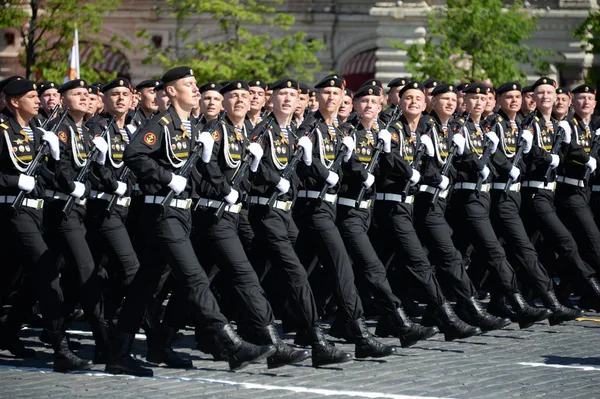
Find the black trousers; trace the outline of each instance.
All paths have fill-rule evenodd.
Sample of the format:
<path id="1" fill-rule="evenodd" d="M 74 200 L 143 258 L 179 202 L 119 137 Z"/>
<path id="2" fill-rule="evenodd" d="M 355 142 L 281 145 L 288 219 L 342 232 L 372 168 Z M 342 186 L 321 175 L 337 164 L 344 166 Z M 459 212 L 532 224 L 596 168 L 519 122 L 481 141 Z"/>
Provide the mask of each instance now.
<path id="1" fill-rule="evenodd" d="M 16 335 L 22 326 L 25 316 L 30 313 L 33 305 L 39 300 L 45 328 L 52 332 L 58 332 L 62 327 L 62 313 L 63 295 L 60 285 L 55 256 L 50 252 L 42 234 L 42 211 L 23 206 L 18 214 L 14 214 L 9 204 L 0 204 L 0 239 L 3 249 L 3 263 L 8 265 L 15 264 L 23 264 L 25 271 L 25 280 L 17 294 L 6 320 L 3 324 L 3 328 L 6 333 Z M 2 297 L 7 293 L 2 292 Z"/>
<path id="2" fill-rule="evenodd" d="M 589 205 L 590 203 L 591 191 L 590 187 L 582 188 L 563 183 L 559 183 L 557 188 L 555 202 L 558 216 L 569 230 L 576 242 L 581 258 L 594 269 L 596 273 L 600 272 L 600 231 L 594 220 L 594 215 Z"/>
<path id="3" fill-rule="evenodd" d="M 433 209 L 430 204 L 433 194 L 425 192 L 415 194 L 415 201 L 413 206 L 414 218 L 414 226 L 421 243 L 428 249 L 430 262 L 436 269 L 436 275 L 440 283 L 446 287 L 447 292 L 451 292 L 459 298 L 466 299 L 475 295 L 476 291 L 466 271 L 461 253 L 457 250 L 452 239 L 452 230 L 444 216 L 446 208 L 446 199 L 438 199 Z"/>
<path id="4" fill-rule="evenodd" d="M 117 205 L 113 210 L 110 218 L 106 218 L 105 211 L 108 201 L 95 199 L 88 201 L 87 206 L 86 224 L 87 234 L 86 238 L 97 266 L 101 264 L 103 257 L 108 259 L 102 264 L 108 275 L 108 282 L 105 286 L 104 292 L 105 308 L 104 313 L 107 320 L 111 320 L 126 294 L 127 290 L 139 268 L 139 261 L 125 226 L 127 215 L 127 208 Z"/>
<path id="5" fill-rule="evenodd" d="M 516 275 L 512 267 L 508 262 L 504 251 L 495 233 L 490 220 L 490 194 L 482 191 L 478 196 L 475 190 L 454 190 L 450 202 L 450 206 L 447 213 L 448 220 L 453 229 L 453 240 L 458 250 L 464 255 L 471 243 L 478 255 L 495 278 L 502 293 L 510 295 L 518 291 Z"/>
<path id="6" fill-rule="evenodd" d="M 600 229 L 600 191 L 592 191 L 590 201 L 590 208 L 592 211 L 596 224 Z"/>
<path id="7" fill-rule="evenodd" d="M 237 214 L 225 212 L 218 223 L 214 223 L 214 208 L 199 208 L 193 212 L 194 236 L 194 246 L 200 250 L 196 252 L 201 263 L 209 265 L 216 263 L 234 292 L 234 299 L 240 320 L 252 328 L 260 328 L 272 323 L 274 318 L 271 307 L 261 286 L 255 271 L 248 259 L 242 243 L 238 234 L 239 219 Z"/>
<path id="8" fill-rule="evenodd" d="M 256 204 L 250 206 L 249 219 L 255 235 L 252 244 L 252 263 L 256 263 L 257 269 L 263 271 L 268 262 L 286 281 L 281 286 L 288 290 L 285 298 L 294 311 L 294 315 L 303 328 L 309 328 L 318 325 L 318 316 L 314 298 L 305 269 L 295 250 L 296 241 L 298 237 L 298 229 L 291 216 L 291 212 L 274 208 L 267 212 L 265 206 Z"/>
<path id="9" fill-rule="evenodd" d="M 254 232 L 250 223 L 249 218 L 249 210 L 248 205 L 244 203 L 243 207 L 240 212 L 239 217 L 238 230 L 239 234 L 239 238 L 246 253 L 248 256 L 251 252 L 252 248 L 252 242 L 254 238 Z"/>
<path id="10" fill-rule="evenodd" d="M 557 215 L 554 203 L 555 196 L 552 191 L 541 189 L 523 188 L 522 197 L 521 216 L 528 234 L 531 238 L 539 231 L 544 237 L 545 248 L 553 253 L 557 253 L 559 257 L 557 264 L 562 265 L 558 271 L 561 279 L 573 281 L 587 279 L 595 275 L 594 269 L 581 258 L 577 245 L 570 232 Z"/>
<path id="11" fill-rule="evenodd" d="M 521 196 L 520 192 L 509 191 L 505 196 L 503 190 L 492 190 L 491 195 L 492 206 L 490 217 L 495 230 L 498 237 L 504 239 L 507 252 L 512 265 L 522 268 L 528 275 L 534 288 L 537 293 L 544 293 L 549 291 L 552 287 L 552 282 L 546 271 L 539 262 L 537 253 L 526 231 L 519 213 L 521 205 Z"/>
<path id="12" fill-rule="evenodd" d="M 221 313 L 219 307 L 209 287 L 208 279 L 194 252 L 190 238 L 192 223 L 190 210 L 186 210 L 170 207 L 162 214 L 160 205 L 149 204 L 144 207 L 143 228 L 146 254 L 141 257 L 142 261 L 139 269 L 130 286 L 129 292 L 124 302 L 118 324 L 118 330 L 127 333 L 137 333 L 141 325 L 144 314 L 148 305 L 152 300 L 166 265 L 170 265 L 175 276 L 181 286 L 182 293 L 198 327 L 207 327 L 214 331 L 219 329 L 228 321 Z M 180 321 L 180 317 L 169 317 L 168 312 L 165 316 L 165 323 L 169 320 Z M 170 325 L 175 329 L 179 325 Z"/>
<path id="13" fill-rule="evenodd" d="M 354 281 L 354 274 L 351 261 L 339 230 L 335 223 L 336 217 L 336 205 L 324 201 L 318 204 L 318 201 L 298 198 L 294 210 L 300 233 L 298 238 L 297 249 L 302 263 L 306 268 L 310 267 L 316 254 L 324 268 L 332 271 L 334 291 L 337 302 L 342 315 L 349 321 L 360 319 L 363 315 L 363 308 Z"/>

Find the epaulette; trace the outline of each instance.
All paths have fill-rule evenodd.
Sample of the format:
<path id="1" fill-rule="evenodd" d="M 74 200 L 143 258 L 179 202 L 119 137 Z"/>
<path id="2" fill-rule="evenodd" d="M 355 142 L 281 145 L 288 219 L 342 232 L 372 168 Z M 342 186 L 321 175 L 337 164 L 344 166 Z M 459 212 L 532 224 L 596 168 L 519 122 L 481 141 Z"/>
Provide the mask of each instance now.
<path id="1" fill-rule="evenodd" d="M 165 115 L 159 119 L 158 123 L 163 126 L 165 126 L 172 122 L 172 118 L 170 114 L 167 114 Z"/>
<path id="2" fill-rule="evenodd" d="M 404 129 L 403 128 L 401 123 L 399 122 L 395 122 L 395 126 L 400 130 Z"/>
<path id="3" fill-rule="evenodd" d="M 500 116 L 498 116 L 498 122 L 502 122 L 503 120 L 504 119 Z"/>
<path id="4" fill-rule="evenodd" d="M 8 126 L 6 124 L 2 123 L 0 123 L 0 128 L 3 128 L 1 129 L 7 130 L 8 128 Z"/>
<path id="5" fill-rule="evenodd" d="M 537 121 L 538 123 L 540 119 L 539 118 L 539 117 L 535 116 L 536 123 Z"/>
<path id="6" fill-rule="evenodd" d="M 572 121 L 574 125 L 578 125 L 577 119 L 573 118 Z"/>

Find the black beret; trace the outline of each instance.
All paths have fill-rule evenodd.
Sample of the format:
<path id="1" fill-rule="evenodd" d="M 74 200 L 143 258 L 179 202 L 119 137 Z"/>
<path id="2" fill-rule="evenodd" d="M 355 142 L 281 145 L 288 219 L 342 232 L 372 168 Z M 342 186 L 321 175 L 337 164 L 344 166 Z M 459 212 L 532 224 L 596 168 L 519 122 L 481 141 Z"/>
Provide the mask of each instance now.
<path id="1" fill-rule="evenodd" d="M 148 88 L 152 88 L 156 89 L 156 88 L 160 83 L 160 81 L 153 79 L 150 79 L 142 81 L 136 85 L 136 90 L 140 91 L 141 89 Z"/>
<path id="2" fill-rule="evenodd" d="M 463 83 L 459 84 L 456 88 L 458 92 L 464 92 L 464 89 L 468 87 L 468 83 Z"/>
<path id="3" fill-rule="evenodd" d="M 303 83 L 299 83 L 300 90 L 300 94 L 309 94 L 311 90 L 309 86 L 307 84 Z"/>
<path id="4" fill-rule="evenodd" d="M 323 79 L 315 85 L 315 89 L 316 88 L 337 87 L 338 88 L 344 89 L 346 84 L 345 79 L 338 75 L 329 75 Z"/>
<path id="5" fill-rule="evenodd" d="M 209 82 L 199 87 L 199 90 L 201 94 L 202 94 L 207 91 L 214 91 L 221 92 L 219 91 L 223 88 L 219 83 L 213 82 Z"/>
<path id="6" fill-rule="evenodd" d="M 388 83 L 387 87 L 390 88 L 402 86 L 406 85 L 409 81 L 407 78 L 396 78 L 394 79 Z"/>
<path id="7" fill-rule="evenodd" d="M 475 94 L 487 94 L 489 91 L 489 87 L 482 83 L 480 83 L 474 82 L 476 83 L 471 83 L 462 91 L 466 94 L 468 93 Z"/>
<path id="8" fill-rule="evenodd" d="M 161 81 L 165 84 L 181 79 L 194 76 L 193 70 L 186 66 L 179 66 L 181 67 L 176 67 L 169 70 L 162 76 Z"/>
<path id="9" fill-rule="evenodd" d="M 508 82 L 500 85 L 496 90 L 496 94 L 499 95 L 511 91 L 521 91 L 521 84 L 517 82 Z"/>
<path id="10" fill-rule="evenodd" d="M 365 96 L 380 96 L 382 92 L 382 88 L 376 85 L 365 85 L 361 87 L 354 93 L 354 98 L 356 99 L 361 98 Z"/>
<path id="11" fill-rule="evenodd" d="M 442 83 L 437 79 L 433 78 L 429 78 L 423 82 L 423 86 L 427 89 L 434 88 L 438 86 L 438 85 Z"/>
<path id="12" fill-rule="evenodd" d="M 360 86 L 369 86 L 369 85 L 373 86 L 377 86 L 381 88 L 383 88 L 383 83 L 380 81 L 382 80 L 374 79 L 370 79 L 366 81 Z"/>
<path id="13" fill-rule="evenodd" d="M 166 89 L 164 88 L 164 84 L 165 83 L 161 82 L 154 88 L 155 92 L 162 90 Z"/>
<path id="14" fill-rule="evenodd" d="M 9 77 L 1 81 L 0 82 L 0 92 L 2 92 L 5 86 L 12 82 L 13 81 L 22 79 L 26 79 L 24 77 L 16 75 Z"/>
<path id="15" fill-rule="evenodd" d="M 37 85 L 37 90 L 39 95 L 40 95 L 45 91 L 51 89 L 58 89 L 58 84 L 48 81 L 42 81 L 44 82 L 39 82 Z"/>
<path id="16" fill-rule="evenodd" d="M 418 90 L 425 93 L 425 89 L 424 85 L 419 82 L 413 81 L 415 82 L 410 82 L 405 85 L 398 93 L 401 98 L 403 94 L 409 90 Z"/>
<path id="17" fill-rule="evenodd" d="M 548 77 L 543 77 L 539 79 L 530 87 L 532 87 L 532 91 L 535 91 L 536 88 L 542 85 L 550 85 L 556 88 L 558 86 L 557 85 L 556 81 Z"/>
<path id="18" fill-rule="evenodd" d="M 299 90 L 299 85 L 297 81 L 292 79 L 281 79 L 269 85 L 269 89 L 270 89 L 274 91 L 280 89 L 290 88 L 294 89 Z"/>
<path id="19" fill-rule="evenodd" d="M 104 93 L 114 88 L 124 87 L 130 90 L 132 89 L 129 80 L 124 78 L 117 78 L 109 82 L 100 89 Z"/>
<path id="20" fill-rule="evenodd" d="M 100 87 L 92 85 L 90 85 L 89 87 L 88 85 L 88 90 L 89 94 L 99 95 L 101 91 L 100 92 Z"/>
<path id="21" fill-rule="evenodd" d="M 18 96 L 27 93 L 31 91 L 37 91 L 37 85 L 33 81 L 25 79 L 15 79 L 10 82 L 4 87 L 3 92 L 6 96 Z"/>
<path id="22" fill-rule="evenodd" d="M 571 91 L 571 93 L 575 94 L 582 93 L 587 93 L 596 94 L 596 89 L 592 86 L 585 84 L 581 84 L 583 85 L 578 86 Z"/>
<path id="23" fill-rule="evenodd" d="M 439 84 L 439 85 L 435 87 L 433 91 L 430 93 L 434 96 L 439 95 L 447 93 L 456 93 L 457 89 L 455 85 L 449 84 Z"/>
<path id="24" fill-rule="evenodd" d="M 230 82 L 231 81 L 222 81 L 218 83 L 223 87 L 227 86 Z"/>
<path id="25" fill-rule="evenodd" d="M 493 87 L 488 87 L 487 93 L 489 93 L 487 94 L 491 93 L 495 94 L 496 92 L 495 88 Z"/>
<path id="26" fill-rule="evenodd" d="M 316 90 L 312 89 L 311 89 L 309 93 L 309 97 L 316 97 L 317 93 Z"/>
<path id="27" fill-rule="evenodd" d="M 351 97 L 353 100 L 355 95 L 354 93 L 351 89 L 347 88 L 345 88 L 344 91 L 344 95 L 347 96 Z"/>
<path id="28" fill-rule="evenodd" d="M 63 93 L 69 90 L 70 90 L 78 88 L 83 88 L 87 90 L 87 84 L 85 80 L 81 79 L 75 79 L 77 80 L 72 80 L 61 85 L 58 90 L 59 93 Z"/>
<path id="29" fill-rule="evenodd" d="M 270 85 L 266 85 L 268 84 L 264 81 L 259 79 L 254 79 L 247 82 L 249 87 L 260 87 L 264 90 L 266 91 Z"/>
<path id="30" fill-rule="evenodd" d="M 223 95 L 229 92 L 236 90 L 242 90 L 249 91 L 249 87 L 246 81 L 240 80 L 235 80 L 230 82 L 221 89 L 220 92 Z"/>
<path id="31" fill-rule="evenodd" d="M 563 94 L 570 95 L 571 93 L 568 89 L 563 87 L 560 87 L 556 89 L 556 94 Z"/>
<path id="32" fill-rule="evenodd" d="M 530 93 L 534 91 L 532 87 L 533 86 L 524 86 L 521 91 L 523 93 L 521 94 Z"/>

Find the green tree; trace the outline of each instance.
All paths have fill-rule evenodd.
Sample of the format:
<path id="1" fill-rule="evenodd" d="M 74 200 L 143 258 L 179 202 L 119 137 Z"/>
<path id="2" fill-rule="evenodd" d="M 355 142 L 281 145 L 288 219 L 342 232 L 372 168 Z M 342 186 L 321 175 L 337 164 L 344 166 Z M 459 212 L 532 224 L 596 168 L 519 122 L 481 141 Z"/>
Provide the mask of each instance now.
<path id="1" fill-rule="evenodd" d="M 573 33 L 574 37 L 582 41 L 582 49 L 587 53 L 596 54 L 600 54 L 600 12 L 598 11 L 590 10 L 587 18 L 579 27 L 575 29 Z M 592 84 L 596 84 L 600 79 L 600 72 L 597 67 L 589 70 L 585 78 L 587 83 Z"/>
<path id="2" fill-rule="evenodd" d="M 416 43 L 408 46 L 398 41 L 390 41 L 395 48 L 406 49 L 409 59 L 407 68 L 416 79 L 435 77 L 448 82 L 466 82 L 489 79 L 493 82 L 498 83 L 514 80 L 523 80 L 526 76 L 519 64 L 530 64 L 540 73 L 547 73 L 549 66 L 546 57 L 555 53 L 524 45 L 522 42 L 532 37 L 532 32 L 537 29 L 536 18 L 527 11 L 520 0 L 515 1 L 508 9 L 502 0 L 447 0 L 447 6 L 435 10 L 427 14 L 428 28 L 425 43 Z"/>
<path id="3" fill-rule="evenodd" d="M 312 81 L 313 73 L 321 69 L 320 64 L 314 53 L 326 49 L 322 40 L 308 40 L 306 32 L 298 32 L 277 38 L 269 34 L 251 34 L 249 28 L 253 26 L 266 26 L 273 28 L 271 32 L 289 30 L 295 22 L 294 16 L 276 11 L 274 6 L 283 0 L 262 1 L 254 0 L 166 0 L 179 24 L 184 27 L 176 31 L 176 45 L 159 51 L 150 45 L 144 47 L 150 52 L 144 63 L 157 63 L 165 69 L 178 65 L 188 65 L 194 70 L 197 80 L 203 82 L 212 80 L 251 79 L 256 78 L 270 81 L 287 76 Z M 194 23 L 193 18 L 200 15 L 207 16 L 217 23 L 226 39 L 217 43 L 198 39 L 202 28 L 199 23 Z M 147 33 L 143 31 L 138 34 L 143 37 Z"/>
<path id="4" fill-rule="evenodd" d="M 117 74 L 94 70 L 91 65 L 102 59 L 102 53 L 103 45 L 94 37 L 102 31 L 104 13 L 116 10 L 122 0 L 0 0 L 0 28 L 14 28 L 18 30 L 24 51 L 20 54 L 21 62 L 26 71 L 26 77 L 42 80 L 50 80 L 61 82 L 68 70 L 68 56 L 72 44 L 75 27 L 78 27 L 80 44 L 85 43 L 92 46 L 91 57 L 87 63 L 80 65 L 82 78 L 92 81 L 111 78 Z M 126 46 L 130 44 L 121 41 L 117 38 L 112 38 L 111 43 L 119 42 Z"/>

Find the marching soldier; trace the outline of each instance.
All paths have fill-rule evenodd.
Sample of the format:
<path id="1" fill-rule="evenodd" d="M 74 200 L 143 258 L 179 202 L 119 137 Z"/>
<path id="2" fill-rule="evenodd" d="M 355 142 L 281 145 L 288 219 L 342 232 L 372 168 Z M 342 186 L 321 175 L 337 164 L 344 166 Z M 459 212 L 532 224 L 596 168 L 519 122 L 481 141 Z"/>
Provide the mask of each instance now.
<path id="1" fill-rule="evenodd" d="M 40 112 L 37 118 L 41 124 L 42 123 L 47 120 L 51 113 L 53 108 L 59 103 L 60 96 L 58 92 L 58 85 L 53 82 L 42 82 L 37 85 L 37 89 L 40 101 Z"/>
<path id="2" fill-rule="evenodd" d="M 202 130 L 207 122 L 215 120 L 223 109 L 223 96 L 219 91 L 223 88 L 220 84 L 213 82 L 209 82 L 209 83 L 202 85 L 199 89 L 201 96 L 200 102 L 201 120 L 197 125 L 198 130 Z"/>
<path id="3" fill-rule="evenodd" d="M 488 87 L 487 99 L 487 103 L 486 104 L 485 109 L 482 115 L 482 120 L 487 118 L 492 115 L 496 112 L 496 92 L 494 88 L 492 87 Z"/>
<path id="4" fill-rule="evenodd" d="M 423 113 L 428 115 L 431 111 L 433 107 L 432 100 L 433 96 L 432 93 L 435 88 L 442 83 L 437 79 L 433 78 L 429 78 L 423 82 L 423 86 L 425 87 L 425 94 L 426 92 L 425 101 L 426 107 Z"/>
<path id="5" fill-rule="evenodd" d="M 341 103 L 337 113 L 338 123 L 341 124 L 345 123 L 351 116 L 353 109 L 353 104 L 354 94 L 350 89 L 346 88 L 344 90 L 344 96 Z"/>
<path id="6" fill-rule="evenodd" d="M 387 103 L 388 107 L 381 112 L 379 118 L 384 124 L 387 124 L 397 108 L 399 107 L 400 102 L 400 98 L 399 93 L 402 89 L 409 81 L 408 79 L 404 78 L 396 78 L 389 82 L 387 86 L 389 89 L 387 99 Z"/>
<path id="7" fill-rule="evenodd" d="M 552 115 L 556 120 L 561 121 L 568 118 L 571 107 L 571 93 L 566 88 L 558 87 L 556 91 L 557 98 L 554 106 Z"/>
<path id="8" fill-rule="evenodd" d="M 247 114 L 247 118 L 250 123 L 250 127 L 253 128 L 262 120 L 262 112 L 268 100 L 267 95 L 267 84 L 263 81 L 256 79 L 250 81 L 247 83 L 250 89 L 250 108 Z"/>
<path id="9" fill-rule="evenodd" d="M 309 96 L 310 90 L 309 86 L 304 83 L 299 83 L 300 91 L 299 96 L 298 103 L 294 112 L 294 115 L 292 119 L 292 125 L 296 130 L 301 124 L 305 118 L 312 110 L 309 104 Z"/>
<path id="10" fill-rule="evenodd" d="M 527 116 L 533 112 L 536 108 L 536 102 L 534 98 L 534 91 L 533 86 L 524 86 L 522 89 L 522 100 L 523 98 L 521 109 L 519 112 L 519 117 L 518 121 L 521 122 L 523 118 Z"/>
<path id="11" fill-rule="evenodd" d="M 157 97 L 156 89 L 160 82 L 154 79 L 148 79 L 139 83 L 135 88 L 138 93 L 140 98 L 138 107 L 131 120 L 127 120 L 127 124 L 132 124 L 135 128 L 139 128 L 143 124 L 159 111 L 156 99 Z"/>

